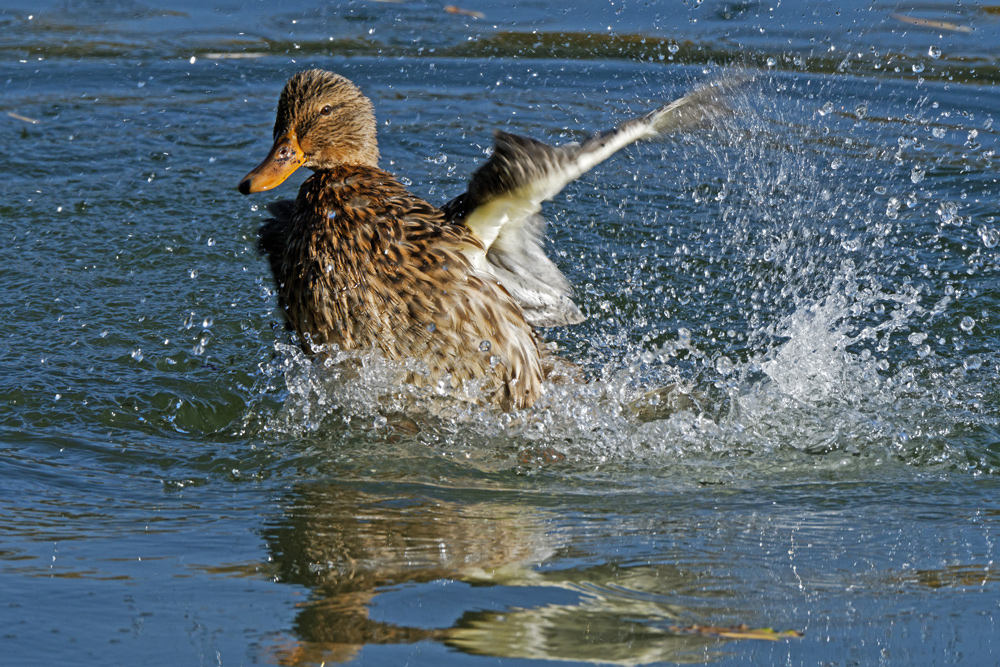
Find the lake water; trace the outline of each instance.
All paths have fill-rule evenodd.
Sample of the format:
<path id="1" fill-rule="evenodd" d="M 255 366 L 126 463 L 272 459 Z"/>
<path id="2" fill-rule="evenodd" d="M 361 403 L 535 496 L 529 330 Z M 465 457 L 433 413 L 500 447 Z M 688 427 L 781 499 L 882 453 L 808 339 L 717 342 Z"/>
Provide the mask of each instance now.
<path id="1" fill-rule="evenodd" d="M 339 2 L 57 2 L 13 0 L 0 10 L 0 175 L 0 646 L 4 664 L 170 665 L 785 664 L 983 665 L 1000 663 L 1000 335 L 1000 185 L 997 178 L 1000 8 L 972 3 L 583 2 L 571 10 L 550 3 L 478 1 L 450 14 L 437 3 Z M 282 323 L 255 239 L 269 200 L 295 193 L 301 174 L 275 192 L 243 198 L 234 187 L 268 150 L 277 95 L 291 73 L 315 65 L 348 75 L 373 99 L 380 126 L 382 166 L 403 176 L 414 191 L 439 205 L 456 194 L 489 150 L 494 127 L 559 143 L 578 139 L 671 99 L 737 64 L 755 75 L 730 101 L 735 113 L 719 127 L 630 148 L 582 178 L 547 206 L 549 249 L 575 286 L 586 323 L 547 334 L 593 378 L 588 384 L 550 387 L 538 406 L 514 416 L 442 401 L 396 385 L 390 364 L 361 355 L 362 377 L 349 381 L 301 356 Z M 694 389 L 699 405 L 651 420 L 636 419 L 628 405 L 645 390 L 678 382 Z M 773 641 L 710 629 L 741 626 L 802 634 Z"/>

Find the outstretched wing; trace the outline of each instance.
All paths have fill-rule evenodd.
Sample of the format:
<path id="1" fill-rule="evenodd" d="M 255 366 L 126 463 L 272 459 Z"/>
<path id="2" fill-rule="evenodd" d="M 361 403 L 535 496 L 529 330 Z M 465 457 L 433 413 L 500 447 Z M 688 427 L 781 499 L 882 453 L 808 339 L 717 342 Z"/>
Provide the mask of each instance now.
<path id="1" fill-rule="evenodd" d="M 495 275 L 521 305 L 527 321 L 534 326 L 542 327 L 572 324 L 583 320 L 584 316 L 570 299 L 570 283 L 543 251 L 544 220 L 538 215 L 542 203 L 558 194 L 567 184 L 626 146 L 638 140 L 694 129 L 730 111 L 724 99 L 726 93 L 747 79 L 740 75 L 699 87 L 683 97 L 642 116 L 628 120 L 609 131 L 596 134 L 583 142 L 552 146 L 543 142 L 499 131 L 495 135 L 495 149 L 490 159 L 473 174 L 467 191 L 442 207 L 450 220 L 464 224 L 481 240 L 485 250 L 470 248 L 467 253 L 476 268 Z"/>

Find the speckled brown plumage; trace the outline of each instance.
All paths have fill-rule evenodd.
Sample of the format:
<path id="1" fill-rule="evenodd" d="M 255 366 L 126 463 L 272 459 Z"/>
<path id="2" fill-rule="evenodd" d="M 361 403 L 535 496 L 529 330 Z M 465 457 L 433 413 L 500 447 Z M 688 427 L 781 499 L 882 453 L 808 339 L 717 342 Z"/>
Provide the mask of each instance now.
<path id="1" fill-rule="evenodd" d="M 542 375 L 537 346 L 517 304 L 497 281 L 477 275 L 461 250 L 465 247 L 479 244 L 464 226 L 449 223 L 440 210 L 411 194 L 390 174 L 372 167 L 343 166 L 315 173 L 303 184 L 290 219 L 275 218 L 262 232 L 261 246 L 269 254 L 281 301 L 292 328 L 300 334 L 307 349 L 334 343 L 343 349 L 375 348 L 393 359 L 417 358 L 426 364 L 430 379 L 448 378 L 453 386 L 475 379 L 484 380 L 482 390 L 504 409 L 529 406 L 540 395 Z"/>
<path id="2" fill-rule="evenodd" d="M 454 388 L 474 381 L 491 402 L 506 410 L 531 406 L 542 393 L 543 379 L 558 365 L 542 358 L 532 327 L 565 325 L 582 321 L 583 315 L 572 302 L 569 282 L 544 252 L 540 205 L 585 171 L 632 141 L 694 126 L 721 109 L 708 86 L 580 144 L 554 146 L 504 133 L 496 133 L 496 153 L 472 176 L 468 191 L 440 209 L 409 193 L 393 175 L 379 169 L 375 119 L 370 101 L 349 80 L 330 72 L 311 70 L 292 76 L 280 96 L 271 152 L 238 186 L 243 194 L 272 189 L 302 165 L 315 171 L 301 187 L 295 204 L 280 202 L 270 207 L 275 217 L 262 228 L 260 245 L 269 258 L 283 311 L 308 353 L 334 343 L 342 349 L 375 349 L 392 359 L 418 359 L 426 369 L 423 382 L 448 382 Z"/>

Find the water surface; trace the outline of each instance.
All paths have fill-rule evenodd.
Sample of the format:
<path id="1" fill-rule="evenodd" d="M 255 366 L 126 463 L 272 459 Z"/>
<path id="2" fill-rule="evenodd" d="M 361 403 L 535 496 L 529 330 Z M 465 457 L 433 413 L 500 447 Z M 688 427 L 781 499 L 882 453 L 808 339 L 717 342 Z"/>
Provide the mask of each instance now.
<path id="1" fill-rule="evenodd" d="M 168 8 L 132 2 L 9 3 L 0 13 L 0 134 L 4 146 L 0 281 L 0 645 L 16 664 L 586 664 L 991 664 L 997 661 L 1000 454 L 998 376 L 997 30 L 1000 9 L 964 3 L 799 5 L 706 2 L 678 6 L 589 2 L 573 12 L 542 3 L 462 5 L 484 17 L 450 14 L 431 3 L 179 3 Z M 575 286 L 586 323 L 548 335 L 593 381 L 550 388 L 540 404 L 518 416 L 452 403 L 397 385 L 395 367 L 364 354 L 361 382 L 304 359 L 283 326 L 255 239 L 271 194 L 241 197 L 234 185 L 268 150 L 276 97 L 289 74 L 316 65 L 354 79 L 375 102 L 383 162 L 432 203 L 452 198 L 487 155 L 495 127 L 560 143 L 612 125 L 740 66 L 756 75 L 731 101 L 735 114 L 719 127 L 629 149 L 587 175 L 547 206 L 548 247 Z M 648 389 L 677 382 L 695 390 L 698 405 L 649 422 L 635 418 L 628 405 Z M 743 625 L 804 634 L 774 642 L 696 630 Z M 293 196 L 295 176 L 272 196 Z"/>

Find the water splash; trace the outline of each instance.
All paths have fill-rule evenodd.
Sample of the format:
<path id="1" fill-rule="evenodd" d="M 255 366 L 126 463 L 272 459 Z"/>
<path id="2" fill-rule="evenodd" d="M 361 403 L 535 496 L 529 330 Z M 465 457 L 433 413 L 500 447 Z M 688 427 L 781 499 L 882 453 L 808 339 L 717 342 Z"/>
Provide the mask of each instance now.
<path id="1" fill-rule="evenodd" d="M 477 404 L 476 387 L 466 388 L 465 400 L 449 401 L 434 387 L 421 389 L 399 382 L 412 368 L 376 357 L 338 352 L 326 364 L 307 359 L 296 348 L 280 343 L 270 371 L 270 391 L 285 392 L 284 406 L 266 427 L 275 433 L 413 429 L 434 435 L 417 441 L 447 450 L 506 452 L 519 465 L 524 451 L 543 451 L 585 465 L 622 461 L 697 462 L 735 460 L 780 468 L 791 458 L 812 467 L 820 453 L 836 466 L 853 459 L 872 466 L 889 461 L 996 471 L 998 457 L 988 444 L 998 422 L 990 387 L 997 377 L 996 340 L 988 328 L 996 293 L 984 286 L 1000 270 L 991 218 L 977 225 L 976 207 L 968 202 L 968 175 L 995 141 L 989 118 L 974 119 L 985 131 L 963 124 L 964 145 L 947 144 L 953 116 L 926 97 L 915 101 L 887 95 L 868 100 L 865 80 L 826 85 L 808 78 L 774 76 L 732 100 L 738 117 L 723 129 L 645 152 L 662 152 L 664 190 L 652 187 L 618 209 L 624 223 L 598 231 L 612 250 L 597 259 L 589 274 L 575 276 L 591 320 L 579 329 L 554 334 L 573 360 L 587 368 L 592 379 L 586 384 L 548 385 L 545 397 L 531 411 L 505 416 Z M 696 399 L 648 424 L 636 419 L 634 406 L 650 388 L 677 384 Z M 602 246 L 580 237 L 570 256 Z M 587 196 L 568 195 L 585 220 Z M 936 161 L 925 160 L 928 142 L 945 142 L 935 149 Z"/>

